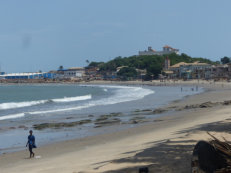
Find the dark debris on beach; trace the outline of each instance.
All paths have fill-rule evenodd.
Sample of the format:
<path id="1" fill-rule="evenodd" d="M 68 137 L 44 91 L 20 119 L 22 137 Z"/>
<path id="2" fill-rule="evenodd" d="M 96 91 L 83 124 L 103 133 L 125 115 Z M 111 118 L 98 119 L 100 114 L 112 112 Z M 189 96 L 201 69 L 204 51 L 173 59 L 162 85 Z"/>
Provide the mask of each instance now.
<path id="1" fill-rule="evenodd" d="M 148 167 L 150 173 L 158 172 L 163 173 L 182 173 L 191 172 L 192 170 L 191 164 L 192 156 L 195 145 L 198 141 L 193 140 L 189 140 L 175 141 L 168 140 L 166 141 L 159 141 L 152 144 L 154 145 L 141 151 L 132 151 L 135 155 L 131 157 L 126 157 L 121 159 L 113 160 L 108 161 L 108 163 L 129 163 L 133 164 L 146 163 L 150 163 L 145 167 Z M 231 121 L 221 122 L 211 123 L 195 127 L 196 128 L 184 130 L 177 133 L 191 133 L 195 131 L 201 131 L 207 132 L 207 131 L 231 133 Z M 105 173 L 138 173 L 141 166 L 133 166 L 135 167 L 126 168 L 118 170 L 112 171 L 102 172 Z M 127 154 L 126 152 L 122 154 Z M 224 173 L 219 171 L 218 171 L 220 173 Z M 218 144 L 219 147 L 219 141 Z"/>

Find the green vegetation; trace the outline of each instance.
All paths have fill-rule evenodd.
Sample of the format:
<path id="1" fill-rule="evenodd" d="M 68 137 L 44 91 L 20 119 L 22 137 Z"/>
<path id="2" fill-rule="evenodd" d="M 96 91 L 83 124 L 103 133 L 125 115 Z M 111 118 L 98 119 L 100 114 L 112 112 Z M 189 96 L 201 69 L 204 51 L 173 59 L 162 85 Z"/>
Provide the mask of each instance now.
<path id="1" fill-rule="evenodd" d="M 177 63 L 182 62 L 190 63 L 198 61 L 202 63 L 215 64 L 217 63 L 215 62 L 214 62 L 208 59 L 199 57 L 200 58 L 193 58 L 191 57 L 186 54 L 182 53 L 181 55 L 172 54 L 168 56 L 171 61 L 171 65 L 173 65 Z"/>
<path id="2" fill-rule="evenodd" d="M 104 64 L 104 62 L 92 62 L 87 66 L 90 67 L 98 67 Z"/>
<path id="3" fill-rule="evenodd" d="M 130 78 L 134 78 L 137 77 L 138 74 L 135 68 L 133 67 L 122 67 L 124 68 L 120 69 L 118 73 L 116 74 L 121 77 L 121 78 L 126 80 Z"/>
<path id="4" fill-rule="evenodd" d="M 226 57 L 221 58 L 221 62 L 222 64 L 226 64 L 231 62 L 231 59 L 230 58 L 225 56 Z"/>
<path id="5" fill-rule="evenodd" d="M 210 64 L 214 64 L 217 62 L 214 62 L 208 59 L 202 58 L 193 58 L 183 53 L 180 55 L 173 53 L 174 54 L 165 55 L 159 56 L 161 55 L 154 55 L 134 56 L 127 57 L 121 58 L 123 57 L 117 57 L 114 59 L 105 63 L 101 62 L 91 62 L 88 67 L 99 67 L 101 73 L 108 72 L 112 72 L 117 70 L 117 67 L 125 66 L 127 66 L 123 68 L 116 74 L 119 76 L 123 79 L 133 78 L 134 77 L 138 75 L 139 75 L 136 70 L 136 69 L 147 70 L 147 75 L 143 78 L 148 80 L 152 78 L 152 77 L 157 78 L 163 68 L 165 58 L 167 57 L 171 60 L 171 65 L 173 65 L 180 62 L 184 62 L 191 63 L 197 61 Z"/>

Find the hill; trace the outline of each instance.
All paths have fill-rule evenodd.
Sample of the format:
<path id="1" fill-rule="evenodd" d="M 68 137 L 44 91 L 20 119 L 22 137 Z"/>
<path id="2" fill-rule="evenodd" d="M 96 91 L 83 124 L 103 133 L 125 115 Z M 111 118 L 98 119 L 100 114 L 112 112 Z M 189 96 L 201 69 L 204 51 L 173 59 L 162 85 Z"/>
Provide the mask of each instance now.
<path id="1" fill-rule="evenodd" d="M 117 57 L 110 61 L 106 62 L 91 62 L 88 67 L 99 67 L 100 71 L 100 72 L 104 73 L 105 72 L 111 72 L 116 71 L 118 67 L 125 66 L 123 70 L 126 73 L 120 73 L 117 75 L 124 77 L 124 78 L 129 77 L 134 77 L 138 74 L 134 72 L 134 68 L 135 69 L 147 70 L 147 74 L 145 77 L 146 79 L 150 79 L 152 75 L 156 78 L 157 78 L 163 68 L 164 61 L 167 56 L 170 59 L 171 65 L 181 62 L 191 63 L 197 61 L 210 64 L 216 64 L 216 62 L 214 62 L 208 59 L 204 58 L 193 58 L 183 53 L 180 55 L 173 53 L 174 54 L 164 55 L 143 55 L 139 56 L 121 57 Z"/>

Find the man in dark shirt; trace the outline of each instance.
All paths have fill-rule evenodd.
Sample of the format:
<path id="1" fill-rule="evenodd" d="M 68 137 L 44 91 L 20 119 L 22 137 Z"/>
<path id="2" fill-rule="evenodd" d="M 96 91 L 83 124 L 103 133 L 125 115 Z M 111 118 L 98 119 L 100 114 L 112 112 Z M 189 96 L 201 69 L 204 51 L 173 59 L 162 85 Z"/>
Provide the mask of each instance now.
<path id="1" fill-rule="evenodd" d="M 30 135 L 28 137 L 28 141 L 26 145 L 26 148 L 28 146 L 30 153 L 30 158 L 33 157 L 34 157 L 34 152 L 31 150 L 34 148 L 36 148 L 35 142 L 35 138 L 33 134 L 32 136 L 33 131 L 31 130 L 29 131 Z"/>

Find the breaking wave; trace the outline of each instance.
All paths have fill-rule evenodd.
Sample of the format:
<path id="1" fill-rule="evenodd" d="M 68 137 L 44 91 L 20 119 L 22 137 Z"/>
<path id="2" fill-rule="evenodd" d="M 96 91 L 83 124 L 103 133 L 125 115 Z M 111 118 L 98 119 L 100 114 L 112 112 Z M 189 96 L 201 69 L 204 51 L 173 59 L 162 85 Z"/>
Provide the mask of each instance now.
<path id="1" fill-rule="evenodd" d="M 91 99 L 93 97 L 90 95 L 86 95 L 84 96 L 70 97 L 66 97 L 58 99 L 53 99 L 50 101 L 57 102 L 69 102 L 78 101 Z"/>
<path id="2" fill-rule="evenodd" d="M 12 109 L 26 107 L 42 104 L 53 102 L 58 102 L 56 103 L 65 102 L 69 102 L 85 100 L 91 99 L 93 97 L 90 95 L 85 95 L 83 96 L 71 97 L 67 97 L 55 99 L 43 100 L 33 101 L 19 102 L 15 102 L 1 103 L 0 106 L 0 110 Z"/>
<path id="3" fill-rule="evenodd" d="M 138 100 L 143 98 L 148 95 L 155 93 L 153 90 L 140 87 L 117 86 L 97 85 L 89 85 L 87 86 L 94 87 L 101 87 L 107 91 L 107 90 L 111 88 L 115 89 L 112 93 L 112 95 L 108 97 L 102 98 L 98 100 L 91 100 L 86 103 L 74 107 L 55 109 L 40 111 L 27 112 L 0 117 L 0 120 L 10 119 L 14 118 L 18 118 L 22 117 L 26 115 L 34 115 L 39 114 L 37 115 L 42 115 L 50 113 L 61 112 L 76 110 L 79 110 L 96 106 L 101 106 L 114 104 L 131 101 Z M 22 107 L 36 105 L 34 104 L 39 104 L 49 102 L 67 102 L 92 99 L 91 98 L 93 97 L 90 95 L 84 95 L 86 96 L 71 97 L 67 97 L 59 99 L 46 100 L 27 102 L 23 102 L 15 104 L 11 103 L 7 105 L 8 107 L 5 107 L 2 105 L 7 103 L 0 104 L 0 109 L 9 109 L 9 107 L 18 108 L 20 106 Z"/>
<path id="4" fill-rule="evenodd" d="M 117 89 L 113 95 L 109 97 L 100 99 L 101 100 L 95 100 L 89 101 L 89 102 L 79 106 L 67 108 L 52 110 L 40 111 L 30 112 L 27 113 L 31 114 L 44 114 L 58 112 L 62 112 L 76 110 L 80 110 L 82 109 L 91 107 L 96 106 L 110 105 L 113 104 L 125 102 L 137 100 L 141 99 L 150 94 L 153 94 L 154 92 L 154 91 L 149 89 L 145 89 L 141 87 L 135 87 L 117 86 L 98 85 L 89 85 L 91 86 L 107 88 L 115 88 Z"/>
<path id="5" fill-rule="evenodd" d="M 12 119 L 24 117 L 25 115 L 25 113 L 20 113 L 16 114 L 8 115 L 0 117 L 0 120 Z"/>

